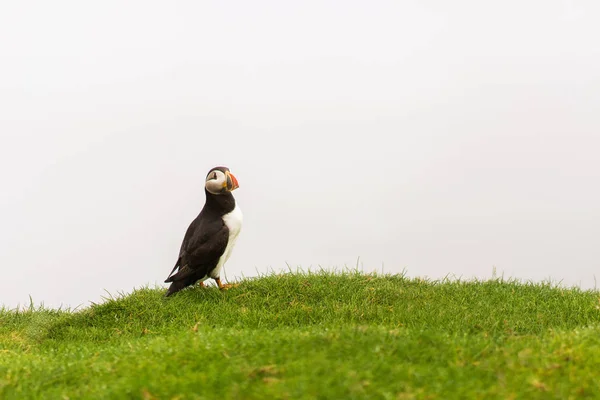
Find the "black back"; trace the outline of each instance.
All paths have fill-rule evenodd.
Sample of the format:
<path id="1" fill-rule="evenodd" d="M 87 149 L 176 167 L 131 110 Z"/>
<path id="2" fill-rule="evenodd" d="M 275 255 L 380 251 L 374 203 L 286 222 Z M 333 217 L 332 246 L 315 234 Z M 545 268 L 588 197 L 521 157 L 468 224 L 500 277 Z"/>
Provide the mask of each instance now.
<path id="1" fill-rule="evenodd" d="M 205 189 L 206 201 L 199 215 L 192 221 L 187 230 L 182 243 L 177 261 L 170 275 L 164 282 L 172 282 L 167 292 L 166 297 L 177 292 L 188 286 L 192 285 L 207 275 L 215 268 L 227 245 L 229 235 L 229 231 L 222 218 L 222 217 L 235 209 L 235 200 L 230 192 L 217 195 L 212 194 Z M 177 268 L 177 273 L 173 274 Z"/>

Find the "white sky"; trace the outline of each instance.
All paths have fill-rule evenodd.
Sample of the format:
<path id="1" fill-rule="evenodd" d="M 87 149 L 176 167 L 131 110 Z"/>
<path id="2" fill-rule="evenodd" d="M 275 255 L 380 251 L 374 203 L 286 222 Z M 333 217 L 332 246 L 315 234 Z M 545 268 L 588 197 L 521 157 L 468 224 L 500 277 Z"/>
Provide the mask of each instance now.
<path id="1" fill-rule="evenodd" d="M 591 287 L 600 268 L 600 6 L 597 1 L 369 1 L 290 1 L 252 1 L 109 1 L 1 2 L 0 7 L 0 210 L 0 304 L 13 307 L 32 301 L 54 307 L 85 305 L 106 295 L 164 281 L 175 261 L 185 229 L 204 204 L 203 179 L 213 165 L 228 165 L 241 183 L 235 195 L 245 215 L 245 225 L 225 272 L 229 279 L 288 267 L 354 267 L 358 256 L 365 271 L 405 272 L 412 277 L 491 277 L 493 267 L 506 276 Z"/>

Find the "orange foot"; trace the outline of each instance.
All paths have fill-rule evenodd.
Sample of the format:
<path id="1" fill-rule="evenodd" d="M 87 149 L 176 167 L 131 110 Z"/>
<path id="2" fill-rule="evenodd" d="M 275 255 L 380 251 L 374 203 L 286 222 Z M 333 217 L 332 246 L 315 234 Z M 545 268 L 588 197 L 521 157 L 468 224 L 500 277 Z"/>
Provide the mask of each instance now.
<path id="1" fill-rule="evenodd" d="M 205 282 L 200 282 L 199 281 L 198 286 L 204 288 L 206 287 L 204 283 Z"/>
<path id="2" fill-rule="evenodd" d="M 222 284 L 220 278 L 215 278 L 215 280 L 220 290 L 226 290 L 232 287 L 234 287 L 238 285 L 228 284 Z"/>

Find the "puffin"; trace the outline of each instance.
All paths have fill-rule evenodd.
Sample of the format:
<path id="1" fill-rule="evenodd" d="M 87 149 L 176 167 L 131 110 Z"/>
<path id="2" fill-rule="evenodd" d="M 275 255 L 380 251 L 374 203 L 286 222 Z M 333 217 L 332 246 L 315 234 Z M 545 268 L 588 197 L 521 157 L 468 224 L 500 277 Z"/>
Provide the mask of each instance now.
<path id="1" fill-rule="evenodd" d="M 170 284 L 165 296 L 168 297 L 197 282 L 204 288 L 204 281 L 212 277 L 220 290 L 227 289 L 233 285 L 221 284 L 220 273 L 225 263 L 229 258 L 241 229 L 243 221 L 243 215 L 232 194 L 239 186 L 237 179 L 226 166 L 218 166 L 211 169 L 206 176 L 205 183 L 205 203 L 199 214 L 190 224 L 185 234 L 176 263 L 168 277 L 164 282 Z"/>

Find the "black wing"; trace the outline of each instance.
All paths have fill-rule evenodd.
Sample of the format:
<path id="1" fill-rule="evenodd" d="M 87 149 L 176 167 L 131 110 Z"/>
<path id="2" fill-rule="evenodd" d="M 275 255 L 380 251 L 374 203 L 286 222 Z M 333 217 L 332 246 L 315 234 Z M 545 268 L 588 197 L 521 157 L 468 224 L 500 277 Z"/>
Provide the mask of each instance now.
<path id="1" fill-rule="evenodd" d="M 187 230 L 182 243 L 177 261 L 174 267 L 165 282 L 192 281 L 184 286 L 192 284 L 197 280 L 205 276 L 211 269 L 215 267 L 219 259 L 224 252 L 227 246 L 229 231 L 221 218 L 212 219 L 202 218 L 202 213 L 191 223 Z M 178 269 L 177 273 L 173 274 Z"/>

